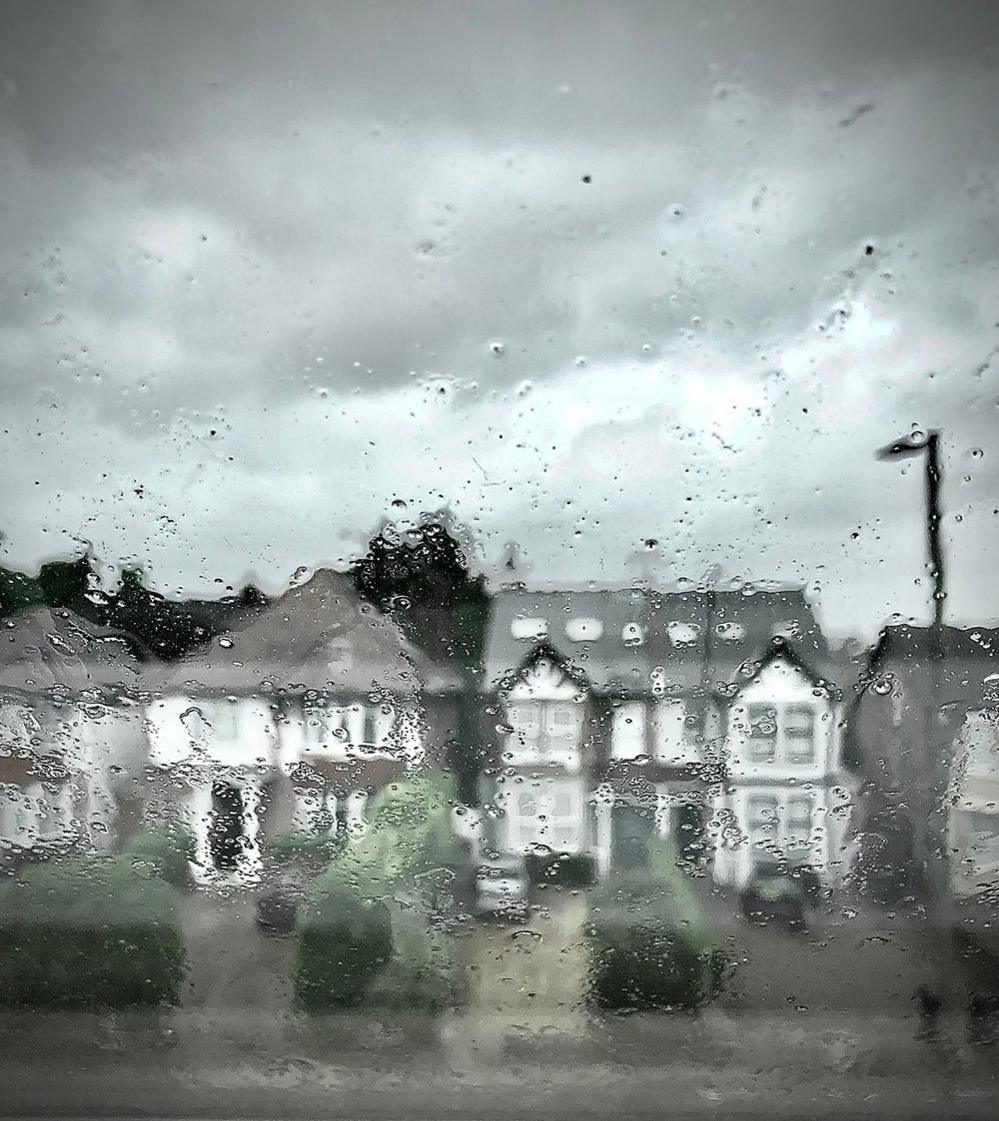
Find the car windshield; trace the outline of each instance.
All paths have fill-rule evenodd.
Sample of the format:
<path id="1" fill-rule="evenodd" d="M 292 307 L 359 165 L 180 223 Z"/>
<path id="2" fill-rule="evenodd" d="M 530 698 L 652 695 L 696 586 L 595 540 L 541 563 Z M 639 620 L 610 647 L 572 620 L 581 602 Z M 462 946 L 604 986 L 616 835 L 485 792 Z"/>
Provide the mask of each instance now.
<path id="1" fill-rule="evenodd" d="M 624 1116 L 999 1117 L 999 463 L 999 5 L 974 0 L 0 0 L 0 1117 L 530 1119 Z"/>

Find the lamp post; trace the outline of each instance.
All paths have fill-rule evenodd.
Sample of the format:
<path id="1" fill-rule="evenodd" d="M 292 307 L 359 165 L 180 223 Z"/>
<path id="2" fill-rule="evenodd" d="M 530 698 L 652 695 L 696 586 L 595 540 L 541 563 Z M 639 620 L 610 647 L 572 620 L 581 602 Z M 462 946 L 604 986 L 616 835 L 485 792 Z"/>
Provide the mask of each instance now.
<path id="1" fill-rule="evenodd" d="M 936 655 L 940 654 L 940 631 L 942 624 L 945 594 L 945 572 L 943 552 L 940 535 L 941 512 L 940 495 L 942 476 L 939 454 L 940 434 L 938 430 L 931 430 L 925 434 L 914 433 L 882 448 L 876 455 L 879 460 L 912 457 L 925 451 L 925 492 L 928 565 L 933 582 L 933 629 L 935 641 L 931 641 L 931 646 L 936 648 Z"/>
<path id="2" fill-rule="evenodd" d="M 935 947 L 941 968 L 938 981 L 945 993 L 952 988 L 952 965 L 950 952 L 951 904 L 950 862 L 948 852 L 946 793 L 949 777 L 950 741 L 943 731 L 942 707 L 944 702 L 942 682 L 944 653 L 943 609 L 945 597 L 945 565 L 940 532 L 942 519 L 941 498 L 940 431 L 930 430 L 925 433 L 916 432 L 879 450 L 877 457 L 880 461 L 925 454 L 925 509 L 928 567 L 933 583 L 932 622 L 928 632 L 929 687 L 924 710 L 921 744 L 909 744 L 914 765 L 913 788 L 905 793 L 912 816 L 914 855 L 925 869 L 928 913 L 936 938 L 944 940 Z"/>

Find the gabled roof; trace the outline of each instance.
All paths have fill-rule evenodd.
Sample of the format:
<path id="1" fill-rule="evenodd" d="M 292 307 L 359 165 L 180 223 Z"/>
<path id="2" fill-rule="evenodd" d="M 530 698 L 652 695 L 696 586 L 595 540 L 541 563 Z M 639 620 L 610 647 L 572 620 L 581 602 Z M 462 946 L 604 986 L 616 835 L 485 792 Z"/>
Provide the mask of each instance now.
<path id="1" fill-rule="evenodd" d="M 546 642 L 568 663 L 584 671 L 594 689 L 611 693 L 645 693 L 651 691 L 654 671 L 660 670 L 670 691 L 712 691 L 732 680 L 742 664 L 763 658 L 776 634 L 793 643 L 800 657 L 824 679 L 833 680 L 827 644 L 801 589 L 667 592 L 637 588 L 612 590 L 542 591 L 510 588 L 499 591 L 492 601 L 485 646 L 483 689 L 495 689 L 523 660 L 535 640 L 515 637 L 513 630 L 516 619 L 540 619 L 547 624 Z M 575 619 L 596 619 L 603 625 L 599 637 L 575 642 L 565 626 Z M 636 630 L 642 641 L 635 645 Z"/>
<path id="2" fill-rule="evenodd" d="M 565 658 L 556 648 L 546 641 L 539 641 L 524 657 L 520 665 L 514 668 L 501 679 L 496 688 L 501 692 L 507 692 L 523 679 L 530 669 L 542 662 L 548 661 L 558 669 L 561 673 L 581 690 L 588 690 L 591 684 L 585 672 Z"/>
<path id="3" fill-rule="evenodd" d="M 212 640 L 210 645 L 171 665 L 161 664 L 144 675 L 145 688 L 158 692 L 182 691 L 241 692 L 311 691 L 355 694 L 378 690 L 398 695 L 415 694 L 423 687 L 445 693 L 461 684 L 455 673 L 434 665 L 405 639 L 397 624 L 360 598 L 349 575 L 319 569 L 309 581 L 286 592 L 241 626 Z"/>
<path id="4" fill-rule="evenodd" d="M 929 690 L 935 687 L 934 679 L 937 673 L 944 692 L 941 703 L 987 703 L 993 688 L 989 681 L 999 670 L 999 628 L 971 626 L 964 628 L 945 626 L 935 633 L 932 627 L 900 624 L 885 626 L 870 654 L 866 677 L 868 685 L 888 673 L 907 679 L 913 688 Z"/>
<path id="5" fill-rule="evenodd" d="M 800 653 L 795 644 L 780 636 L 775 636 L 768 645 L 761 658 L 743 663 L 728 683 L 727 687 L 718 691 L 729 702 L 735 701 L 742 690 L 758 678 L 765 668 L 776 661 L 783 661 L 794 667 L 798 672 L 816 687 L 822 689 L 832 697 L 837 699 L 841 698 L 841 689 L 836 683 L 825 676 Z"/>
<path id="6" fill-rule="evenodd" d="M 103 688 L 135 688 L 139 683 L 140 664 L 129 637 L 121 632 L 91 623 L 67 608 L 42 607 L 31 608 L 0 621 L 0 687 L 30 693 L 39 693 L 52 689 L 61 689 L 76 693 Z"/>

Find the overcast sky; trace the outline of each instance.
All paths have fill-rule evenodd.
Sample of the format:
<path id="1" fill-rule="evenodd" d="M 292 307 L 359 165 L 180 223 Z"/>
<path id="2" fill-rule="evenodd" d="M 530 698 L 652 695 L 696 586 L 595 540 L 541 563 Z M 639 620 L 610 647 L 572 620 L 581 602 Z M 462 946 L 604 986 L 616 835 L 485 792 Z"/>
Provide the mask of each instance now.
<path id="1" fill-rule="evenodd" d="M 807 583 L 833 633 L 873 634 L 891 613 L 927 618 L 919 461 L 876 463 L 874 449 L 916 426 L 944 429 L 951 620 L 983 622 L 999 616 L 999 357 L 999 118 L 999 9 L 995 4 L 899 2 L 401 4 L 44 2 L 0 3 L 0 368 L 3 390 L 0 563 L 27 568 L 90 543 L 103 565 L 142 562 L 161 591 L 215 594 L 250 577 L 277 591 L 299 566 L 346 562 L 384 516 L 408 517 L 448 504 L 480 543 L 479 564 L 493 562 L 509 539 L 524 546 L 533 581 L 628 582 L 652 567 L 662 582 L 699 578 L 715 564 L 729 577 Z"/>

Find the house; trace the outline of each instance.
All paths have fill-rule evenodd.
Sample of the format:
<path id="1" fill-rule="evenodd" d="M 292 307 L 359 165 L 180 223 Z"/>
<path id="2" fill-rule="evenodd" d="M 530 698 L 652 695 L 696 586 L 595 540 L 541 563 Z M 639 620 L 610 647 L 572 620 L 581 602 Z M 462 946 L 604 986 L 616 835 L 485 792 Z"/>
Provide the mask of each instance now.
<path id="1" fill-rule="evenodd" d="M 35 607 L 0 621 L 0 844 L 10 859 L 77 844 L 104 851 L 113 847 L 119 830 L 127 824 L 133 794 L 125 774 L 144 755 L 145 745 L 141 713 L 136 697 L 142 667 L 132 643 L 123 633 L 93 625 L 69 610 Z"/>
<path id="2" fill-rule="evenodd" d="M 995 884 L 994 859 L 999 831 L 995 721 L 999 667 L 999 628 L 886 626 L 869 654 L 868 665 L 850 713 L 846 757 L 859 782 L 856 824 L 859 869 L 870 890 L 888 901 L 947 885 L 955 896 L 969 895 Z"/>
<path id="3" fill-rule="evenodd" d="M 414 764 L 442 765 L 449 739 L 454 737 L 460 677 L 432 664 L 406 641 L 396 624 L 360 599 L 349 576 L 320 569 L 305 583 L 289 590 L 242 626 L 174 665 L 160 665 L 144 675 L 149 750 L 142 781 L 148 819 L 173 818 L 185 821 L 197 837 L 197 865 L 203 876 L 235 873 L 251 877 L 259 870 L 267 837 L 291 831 L 356 832 L 363 827 L 365 801 Z"/>
<path id="4" fill-rule="evenodd" d="M 808 835 L 826 873 L 833 863 L 823 829 L 830 798 L 812 794 L 816 783 L 829 790 L 839 772 L 838 705 L 834 689 L 817 689 L 820 676 L 807 666 L 826 657 L 825 641 L 801 590 L 764 590 L 665 592 L 644 588 L 571 591 L 532 591 L 515 587 L 499 590 L 492 602 L 484 660 L 485 740 L 491 763 L 483 777 L 485 845 L 503 853 L 519 853 L 539 844 L 556 851 L 591 853 L 601 874 L 641 862 L 650 838 L 670 838 L 680 859 L 704 863 L 722 845 L 717 874 L 733 885 L 744 881 L 752 867 L 751 842 L 771 804 L 780 823 L 804 814 L 807 799 L 798 790 L 807 786 Z M 773 757 L 762 755 L 762 733 L 744 722 L 747 714 L 755 719 L 759 705 L 779 715 Z M 800 742 L 798 758 L 789 745 Z"/>
<path id="5" fill-rule="evenodd" d="M 749 881 L 758 860 L 769 857 L 793 866 L 808 866 L 827 887 L 841 882 L 848 868 L 847 825 L 852 796 L 842 766 L 843 700 L 826 663 L 821 671 L 796 653 L 796 647 L 783 636 L 774 636 L 761 659 L 742 664 L 730 686 L 724 752 L 726 779 L 714 802 L 717 842 L 713 871 L 716 882 L 742 887 Z"/>

